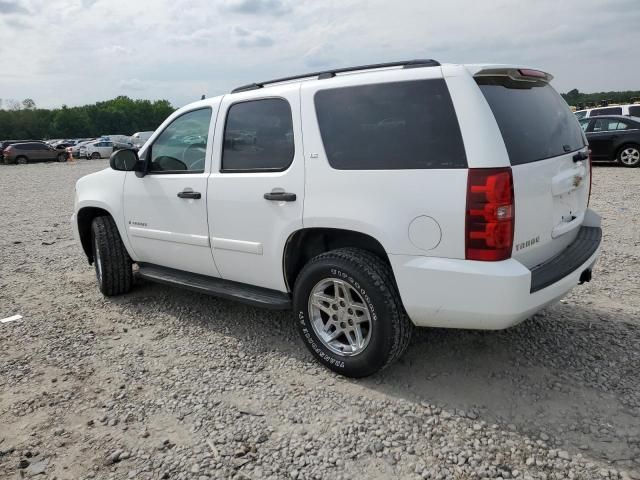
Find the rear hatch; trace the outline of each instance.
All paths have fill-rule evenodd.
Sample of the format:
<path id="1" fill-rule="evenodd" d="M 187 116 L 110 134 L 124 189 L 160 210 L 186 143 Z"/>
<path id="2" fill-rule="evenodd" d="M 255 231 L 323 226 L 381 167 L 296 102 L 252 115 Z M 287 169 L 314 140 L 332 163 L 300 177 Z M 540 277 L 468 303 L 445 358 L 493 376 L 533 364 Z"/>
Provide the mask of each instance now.
<path id="1" fill-rule="evenodd" d="M 538 265 L 558 254 L 574 240 L 582 224 L 589 200 L 590 180 L 590 169 L 586 139 L 575 116 L 560 95 L 548 83 L 552 77 L 545 73 L 533 70 L 517 69 L 492 69 L 478 72 L 474 78 L 490 107 L 499 126 L 509 157 L 512 168 L 515 205 L 515 220 L 512 256 L 529 268 Z"/>

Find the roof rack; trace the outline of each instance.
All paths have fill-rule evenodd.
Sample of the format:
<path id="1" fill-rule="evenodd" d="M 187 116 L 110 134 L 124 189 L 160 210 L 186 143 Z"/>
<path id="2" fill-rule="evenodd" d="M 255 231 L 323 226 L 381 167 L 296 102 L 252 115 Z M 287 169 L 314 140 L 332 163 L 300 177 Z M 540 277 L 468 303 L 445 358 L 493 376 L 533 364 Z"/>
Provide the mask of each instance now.
<path id="1" fill-rule="evenodd" d="M 339 73 L 394 67 L 413 68 L 441 66 L 438 61 L 431 59 L 416 59 L 412 60 L 384 63 L 356 66 L 334 69 L 303 74 L 244 85 L 233 89 L 231 93 L 235 93 L 263 88 L 265 85 L 306 78 L 315 77 L 320 80 L 334 77 Z"/>

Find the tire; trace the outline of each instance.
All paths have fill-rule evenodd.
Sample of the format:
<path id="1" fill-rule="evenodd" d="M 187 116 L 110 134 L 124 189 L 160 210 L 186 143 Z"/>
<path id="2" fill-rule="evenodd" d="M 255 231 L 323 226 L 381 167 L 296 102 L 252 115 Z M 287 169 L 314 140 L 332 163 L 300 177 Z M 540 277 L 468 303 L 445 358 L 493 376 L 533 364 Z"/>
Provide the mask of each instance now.
<path id="1" fill-rule="evenodd" d="M 635 144 L 629 144 L 623 146 L 619 151 L 617 157 L 619 163 L 626 167 L 631 168 L 635 168 L 640 166 L 640 146 Z"/>
<path id="2" fill-rule="evenodd" d="M 57 161 L 61 163 L 66 162 L 67 160 L 67 155 L 65 154 L 59 154 L 57 157 Z"/>
<path id="3" fill-rule="evenodd" d="M 114 221 L 111 216 L 99 216 L 92 221 L 92 240 L 95 272 L 100 291 L 106 296 L 113 296 L 128 293 L 131 289 L 133 281 L 132 262 L 123 244 Z"/>
<path id="4" fill-rule="evenodd" d="M 22 165 L 24 165 L 28 163 L 28 158 L 24 156 L 20 156 L 16 158 L 16 163 Z"/>
<path id="5" fill-rule="evenodd" d="M 101 159 L 101 156 L 99 152 L 92 152 L 90 158 L 95 160 L 96 159 Z"/>
<path id="6" fill-rule="evenodd" d="M 295 283 L 293 304 L 296 317 L 296 327 L 304 343 L 321 364 L 342 375 L 357 378 L 371 375 L 391 364 L 403 354 L 410 342 L 413 326 L 404 311 L 390 267 L 378 257 L 366 251 L 355 248 L 345 248 L 328 252 L 315 257 L 304 266 Z M 360 330 L 359 335 L 355 333 L 355 328 Z M 321 337 L 322 331 L 326 338 Z"/>

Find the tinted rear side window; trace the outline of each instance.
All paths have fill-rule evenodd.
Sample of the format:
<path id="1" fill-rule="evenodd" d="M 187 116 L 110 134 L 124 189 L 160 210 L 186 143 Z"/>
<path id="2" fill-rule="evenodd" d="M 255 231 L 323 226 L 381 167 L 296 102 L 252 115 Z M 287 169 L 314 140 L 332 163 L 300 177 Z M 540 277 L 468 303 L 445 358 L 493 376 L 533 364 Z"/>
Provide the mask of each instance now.
<path id="1" fill-rule="evenodd" d="M 640 105 L 629 106 L 629 115 L 632 116 L 640 117 Z"/>
<path id="2" fill-rule="evenodd" d="M 433 79 L 368 85 L 322 90 L 316 93 L 314 101 L 321 134 L 328 161 L 333 168 L 349 170 L 467 168 L 465 152 L 457 119 L 446 84 L 443 79 Z"/>
<path id="3" fill-rule="evenodd" d="M 605 108 L 595 109 L 591 111 L 590 116 L 591 117 L 606 115 L 621 115 L 622 113 L 622 108 L 620 107 L 607 107 L 609 108 Z"/>
<path id="4" fill-rule="evenodd" d="M 500 129 L 512 165 L 524 164 L 557 156 L 583 148 L 585 144 L 581 128 L 575 116 L 560 95 L 548 84 L 544 82 L 515 81 L 507 77 L 477 77 L 476 81 L 490 106 Z"/>

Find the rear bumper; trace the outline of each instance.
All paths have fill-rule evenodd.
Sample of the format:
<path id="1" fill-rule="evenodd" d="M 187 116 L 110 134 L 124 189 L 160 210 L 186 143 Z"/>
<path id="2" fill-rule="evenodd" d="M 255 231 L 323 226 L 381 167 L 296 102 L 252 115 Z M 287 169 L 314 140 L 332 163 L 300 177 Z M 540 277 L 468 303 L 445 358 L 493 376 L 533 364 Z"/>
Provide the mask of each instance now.
<path id="1" fill-rule="evenodd" d="M 592 268 L 599 254 L 601 237 L 598 216 L 591 212 L 590 221 L 598 225 L 584 225 L 577 239 L 566 250 L 543 265 L 530 270 L 515 259 L 498 262 L 485 262 L 440 258 L 396 255 L 389 255 L 404 307 L 415 326 L 478 329 L 504 329 L 519 323 L 546 306 L 558 301 L 580 282 L 580 278 L 584 271 Z M 584 238 L 586 234 L 591 241 L 588 252 L 584 251 Z M 533 283 L 536 277 L 545 279 L 545 285 Z M 540 277 L 540 270 L 546 270 L 546 274 Z"/>

